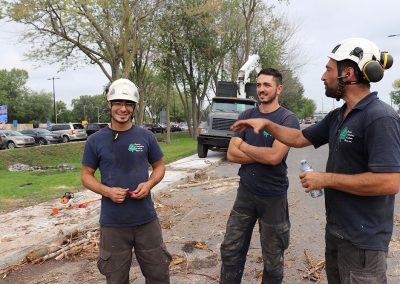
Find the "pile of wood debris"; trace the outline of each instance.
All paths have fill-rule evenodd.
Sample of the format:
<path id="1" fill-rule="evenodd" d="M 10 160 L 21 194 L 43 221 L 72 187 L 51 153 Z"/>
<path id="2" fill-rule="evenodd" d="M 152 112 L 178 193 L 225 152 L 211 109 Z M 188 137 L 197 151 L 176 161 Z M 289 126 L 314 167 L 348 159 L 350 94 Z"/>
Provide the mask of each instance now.
<path id="1" fill-rule="evenodd" d="M 94 252 L 98 251 L 99 245 L 99 227 L 94 227 L 83 230 L 74 232 L 55 241 L 50 245 L 38 249 L 29 253 L 22 262 L 16 265 L 10 266 L 0 270 L 0 278 L 5 278 L 10 273 L 14 271 L 19 271 L 23 265 L 28 263 L 39 264 L 51 259 L 60 260 L 66 258 L 71 258 L 85 252 Z"/>

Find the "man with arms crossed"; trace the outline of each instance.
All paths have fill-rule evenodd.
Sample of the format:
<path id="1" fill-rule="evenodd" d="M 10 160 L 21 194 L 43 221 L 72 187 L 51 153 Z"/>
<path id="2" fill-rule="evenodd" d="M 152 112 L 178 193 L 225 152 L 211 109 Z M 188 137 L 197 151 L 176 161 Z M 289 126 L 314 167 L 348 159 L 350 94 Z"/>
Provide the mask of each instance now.
<path id="1" fill-rule="evenodd" d="M 265 131 L 256 135 L 253 131 L 249 130 L 243 133 L 236 133 L 230 142 L 227 155 L 229 161 L 242 164 L 239 171 L 240 183 L 235 201 L 227 223 L 226 232 L 221 248 L 221 257 L 222 261 L 220 283 L 227 284 L 233 284 L 240 283 L 242 276 L 254 226 L 258 219 L 259 224 L 260 238 L 264 263 L 263 279 L 261 283 L 282 283 L 284 264 L 284 250 L 288 248 L 290 227 L 287 196 L 288 182 L 286 160 L 289 147 L 278 141 L 269 133 Z M 278 97 L 282 91 L 282 76 L 279 71 L 271 68 L 261 70 L 257 77 L 257 94 L 260 102 L 258 107 L 244 111 L 238 119 L 257 118 L 267 118 L 279 124 L 299 129 L 299 122 L 297 117 L 291 112 L 279 105 Z"/>
<path id="2" fill-rule="evenodd" d="M 304 147 L 310 145 L 317 147 L 329 143 L 329 155 L 325 172 L 305 172 L 300 174 L 300 180 L 306 192 L 325 187 L 325 199 L 327 223 L 325 236 L 326 244 L 325 254 L 328 283 L 363 283 L 367 284 L 386 283 L 386 258 L 393 229 L 393 220 L 395 197 L 399 190 L 400 180 L 400 124 L 399 115 L 388 105 L 378 99 L 377 92 L 370 92 L 370 82 L 377 82 L 383 77 L 384 69 L 390 68 L 394 59 L 386 52 L 381 52 L 376 45 L 368 40 L 359 38 L 350 38 L 337 45 L 330 54 L 326 69 L 321 78 L 325 86 L 327 96 L 346 101 L 343 106 L 330 112 L 322 121 L 301 131 L 283 127 L 268 120 L 259 119 L 255 120 L 240 121 L 233 125 L 232 130 L 243 130 L 251 126 L 256 133 L 266 130 L 278 140 L 289 146 L 296 147 Z"/>

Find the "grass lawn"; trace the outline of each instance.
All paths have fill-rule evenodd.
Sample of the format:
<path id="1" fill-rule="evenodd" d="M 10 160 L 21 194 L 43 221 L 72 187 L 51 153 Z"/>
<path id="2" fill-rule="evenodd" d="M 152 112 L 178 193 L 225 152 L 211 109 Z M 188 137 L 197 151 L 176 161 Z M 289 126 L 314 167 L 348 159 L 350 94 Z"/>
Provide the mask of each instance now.
<path id="1" fill-rule="evenodd" d="M 70 143 L 40 147 L 34 147 L 0 151 L 0 212 L 10 211 L 62 196 L 66 191 L 75 192 L 82 190 L 80 175 L 81 160 L 85 142 L 78 142 L 76 143 Z M 196 153 L 196 141 L 186 133 L 171 133 L 171 138 L 172 142 L 169 145 L 161 141 L 165 141 L 166 134 L 157 134 L 157 138 L 164 154 L 164 160 L 166 164 L 190 155 Z M 72 166 L 74 170 L 65 171 L 67 170 L 51 169 L 42 171 L 28 172 L 9 172 L 8 166 L 20 163 L 32 166 L 55 166 L 66 164 Z"/>

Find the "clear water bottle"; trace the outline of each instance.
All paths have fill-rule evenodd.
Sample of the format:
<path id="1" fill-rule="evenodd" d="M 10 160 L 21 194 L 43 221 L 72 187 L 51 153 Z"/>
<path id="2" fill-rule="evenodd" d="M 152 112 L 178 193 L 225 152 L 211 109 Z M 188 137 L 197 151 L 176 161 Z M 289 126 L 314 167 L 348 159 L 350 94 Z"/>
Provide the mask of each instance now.
<path id="1" fill-rule="evenodd" d="M 300 168 L 301 172 L 306 172 L 313 171 L 313 169 L 309 163 L 305 160 L 301 160 L 300 163 Z M 311 197 L 315 198 L 319 197 L 323 195 L 323 190 L 321 189 L 317 189 L 319 190 L 314 190 L 310 192 Z"/>

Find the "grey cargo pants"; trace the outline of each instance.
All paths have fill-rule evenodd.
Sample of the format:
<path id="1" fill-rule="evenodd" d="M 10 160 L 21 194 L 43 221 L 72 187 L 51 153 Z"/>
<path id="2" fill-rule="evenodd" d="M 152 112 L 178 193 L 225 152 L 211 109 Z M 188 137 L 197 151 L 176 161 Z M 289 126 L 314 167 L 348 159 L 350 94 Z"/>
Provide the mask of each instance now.
<path id="1" fill-rule="evenodd" d="M 289 235 L 290 225 L 287 198 L 286 194 L 274 197 L 261 197 L 248 192 L 239 185 L 236 199 L 227 223 L 226 232 L 221 248 L 221 259 L 222 261 L 220 283 L 225 284 L 236 284 L 241 283 L 241 281 L 254 226 L 258 219 L 259 225 L 260 239 L 264 264 L 263 276 L 262 283 L 282 283 L 284 266 L 284 250 L 288 248 L 289 242 Z"/>
<path id="2" fill-rule="evenodd" d="M 129 284 L 129 274 L 132 258 L 132 249 L 133 249 L 142 272 L 146 280 L 146 284 L 169 284 L 169 266 L 171 257 L 166 248 L 162 238 L 161 228 L 157 219 L 141 226 L 119 228 L 102 226 L 100 229 L 100 254 L 97 265 L 100 273 L 106 276 L 107 284 Z"/>

